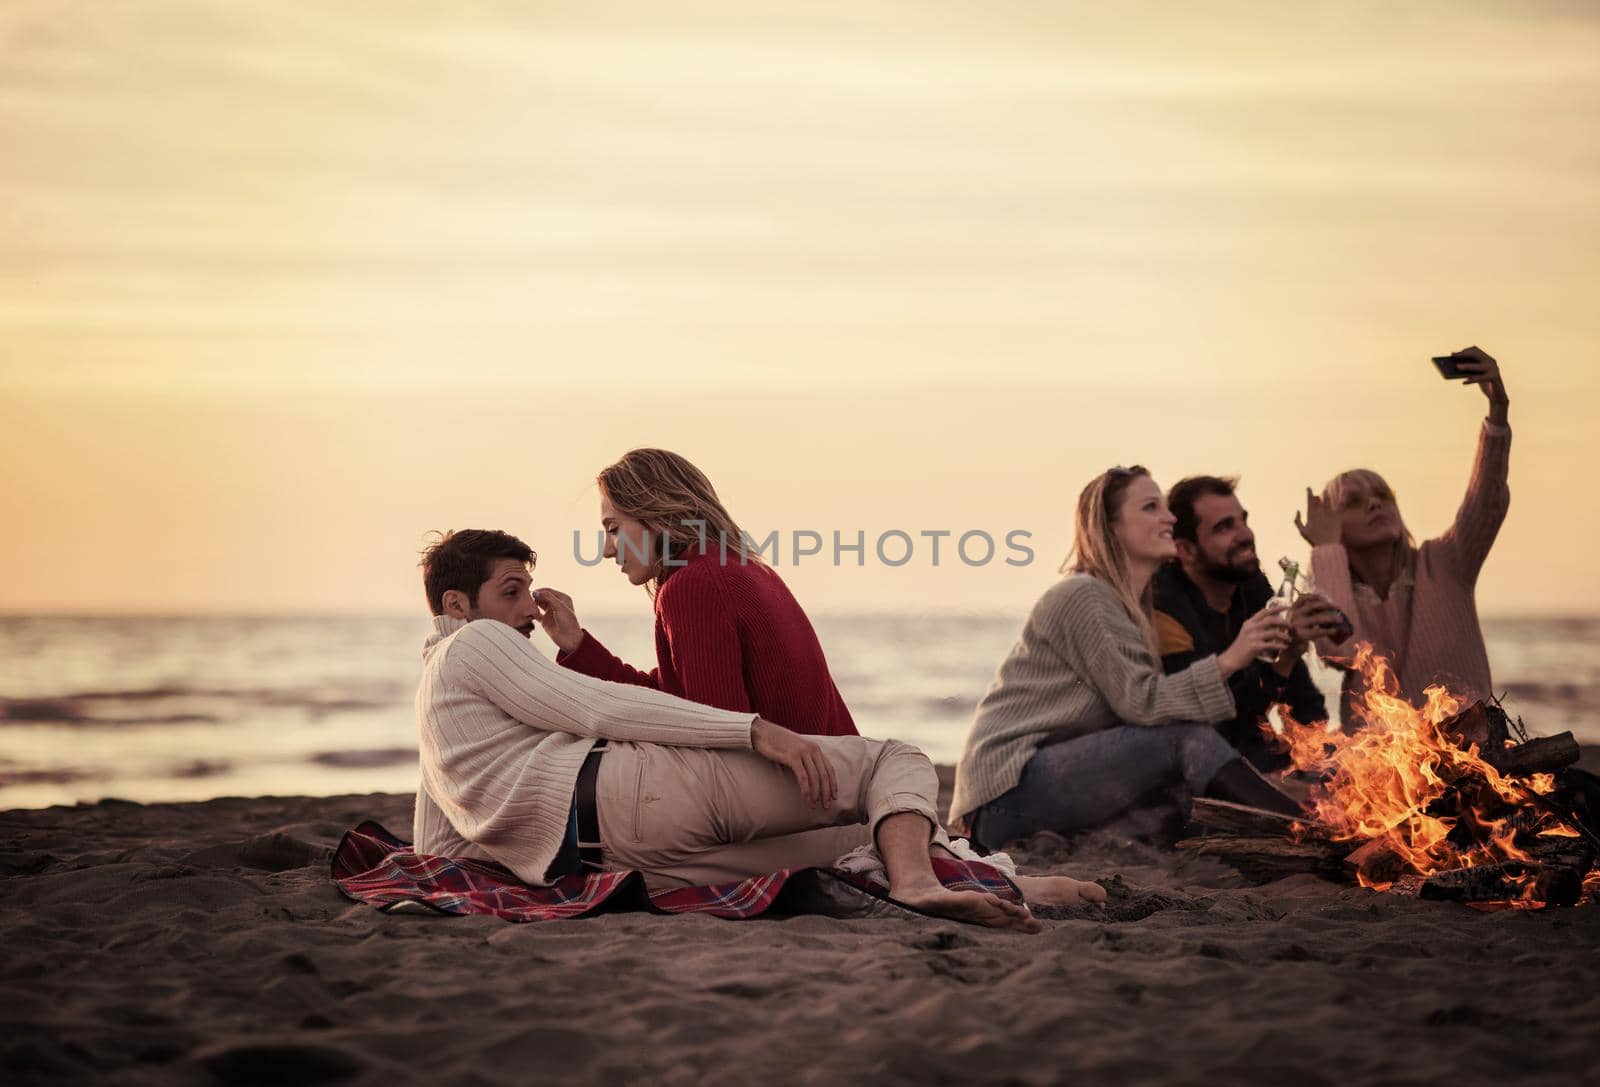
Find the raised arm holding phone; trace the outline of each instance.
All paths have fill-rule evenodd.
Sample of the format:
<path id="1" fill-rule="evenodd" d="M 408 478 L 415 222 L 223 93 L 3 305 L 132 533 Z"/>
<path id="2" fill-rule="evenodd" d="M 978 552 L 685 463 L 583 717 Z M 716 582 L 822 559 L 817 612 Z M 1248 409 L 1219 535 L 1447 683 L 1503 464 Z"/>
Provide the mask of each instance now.
<path id="1" fill-rule="evenodd" d="M 1353 646 L 1365 641 L 1388 660 L 1404 698 L 1419 704 L 1428 685 L 1443 684 L 1457 697 L 1471 701 L 1492 695 L 1492 679 L 1475 603 L 1475 584 L 1509 506 L 1509 400 L 1498 362 L 1478 347 L 1469 347 L 1434 360 L 1443 376 L 1478 387 L 1489 402 L 1465 496 L 1451 525 L 1440 535 L 1417 546 L 1400 513 L 1394 492 L 1380 474 L 1365 468 L 1343 472 L 1328 483 L 1318 496 L 1308 488 L 1306 513 L 1295 517 L 1296 526 L 1311 547 L 1311 566 L 1318 589 L 1350 618 L 1355 636 L 1338 647 L 1320 639 L 1316 644 L 1323 661 L 1349 670 Z M 1364 683 L 1359 674 L 1346 671 L 1341 720 L 1350 728 Z"/>

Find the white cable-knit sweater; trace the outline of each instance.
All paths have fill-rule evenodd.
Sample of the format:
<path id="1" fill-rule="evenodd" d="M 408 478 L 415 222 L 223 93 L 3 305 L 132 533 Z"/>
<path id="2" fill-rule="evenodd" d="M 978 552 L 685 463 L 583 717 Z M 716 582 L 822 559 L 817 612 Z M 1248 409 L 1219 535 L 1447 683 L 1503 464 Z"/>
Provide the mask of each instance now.
<path id="1" fill-rule="evenodd" d="M 425 642 L 423 673 L 416 700 L 422 780 L 415 807 L 414 844 L 419 853 L 487 858 L 503 864 L 528 884 L 546 884 L 546 871 L 562 843 L 579 770 L 596 738 L 708 748 L 749 748 L 754 714 L 717 710 L 647 688 L 597 680 L 557 666 L 512 627 L 496 621 L 434 617 L 434 632 Z"/>

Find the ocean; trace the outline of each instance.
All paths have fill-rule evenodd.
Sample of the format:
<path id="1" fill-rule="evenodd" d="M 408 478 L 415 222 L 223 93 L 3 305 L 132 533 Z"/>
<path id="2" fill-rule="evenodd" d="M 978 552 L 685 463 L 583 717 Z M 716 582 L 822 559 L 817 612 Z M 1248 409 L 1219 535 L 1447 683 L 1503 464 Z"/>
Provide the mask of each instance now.
<path id="1" fill-rule="evenodd" d="M 0 618 L 0 810 L 116 799 L 144 802 L 206 799 L 219 796 L 314 795 L 415 790 L 418 779 L 412 700 L 428 625 L 425 618 Z M 906 739 L 940 762 L 956 761 L 975 705 L 1020 629 L 1021 614 L 983 616 L 820 615 L 813 618 L 837 681 L 862 733 Z M 1572 730 L 1582 742 L 1600 744 L 1600 622 L 1600 618 L 1487 620 L 1484 627 L 1492 668 L 1506 708 L 1537 735 Z M 588 628 L 623 658 L 644 668 L 654 664 L 650 616 L 638 614 L 585 616 Z M 1317 668 L 1319 681 L 1329 693 L 1337 690 L 1337 675 Z M 541 632 L 534 643 L 552 652 Z"/>

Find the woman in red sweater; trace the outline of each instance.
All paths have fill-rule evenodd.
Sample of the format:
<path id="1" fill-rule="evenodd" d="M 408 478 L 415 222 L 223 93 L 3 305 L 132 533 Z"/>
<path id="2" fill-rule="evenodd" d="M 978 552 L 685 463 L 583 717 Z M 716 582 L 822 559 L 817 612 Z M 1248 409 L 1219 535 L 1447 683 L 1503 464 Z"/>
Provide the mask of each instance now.
<path id="1" fill-rule="evenodd" d="M 820 643 L 807 617 L 776 572 L 742 547 L 743 536 L 705 475 L 682 456 L 660 449 L 635 449 L 598 475 L 606 557 L 614 559 L 632 584 L 646 586 L 654 601 L 657 667 L 647 672 L 624 663 L 582 628 L 569 595 L 543 587 L 534 595 L 542 610 L 541 625 L 560 650 L 556 661 L 564 666 L 599 679 L 650 687 L 717 708 L 758 714 L 797 732 L 818 735 L 857 735 L 857 729 L 829 671 Z"/>

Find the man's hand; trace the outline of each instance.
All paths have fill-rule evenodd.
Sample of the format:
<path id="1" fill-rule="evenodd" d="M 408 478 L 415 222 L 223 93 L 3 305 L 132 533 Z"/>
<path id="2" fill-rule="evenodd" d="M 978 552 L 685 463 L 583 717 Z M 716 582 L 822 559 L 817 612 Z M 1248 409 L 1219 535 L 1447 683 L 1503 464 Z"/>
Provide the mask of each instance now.
<path id="1" fill-rule="evenodd" d="M 584 633 L 570 596 L 555 589 L 546 587 L 535 590 L 533 597 L 540 610 L 538 620 L 544 631 L 563 653 L 572 653 L 582 644 Z"/>
<path id="2" fill-rule="evenodd" d="M 1334 636 L 1342 629 L 1341 614 L 1327 599 L 1316 593 L 1307 592 L 1297 597 L 1291 606 L 1289 613 L 1289 625 L 1293 640 L 1303 649 L 1305 644 L 1317 639 Z"/>
<path id="3" fill-rule="evenodd" d="M 1289 647 L 1290 637 L 1285 610 L 1268 606 L 1246 620 L 1232 644 L 1218 655 L 1219 668 L 1225 678 L 1247 667 L 1257 658 L 1270 655 L 1275 657 Z"/>
<path id="4" fill-rule="evenodd" d="M 1274 668 L 1280 676 L 1288 677 L 1295 664 L 1304 654 L 1310 642 L 1316 639 L 1334 636 L 1344 629 L 1340 621 L 1341 613 L 1323 597 L 1315 593 L 1303 593 L 1294 600 L 1287 614 L 1290 642 L 1274 663 Z"/>
<path id="5" fill-rule="evenodd" d="M 837 784 L 834 770 L 818 744 L 792 731 L 758 717 L 751 728 L 752 750 L 767 760 L 788 769 L 795 779 L 808 806 L 825 808 L 831 806 L 837 798 Z"/>
<path id="6" fill-rule="evenodd" d="M 1314 547 L 1342 542 L 1342 526 L 1340 512 L 1308 487 L 1306 491 L 1307 508 L 1303 520 L 1301 514 L 1297 512 L 1294 521 L 1295 526 L 1307 543 Z"/>

